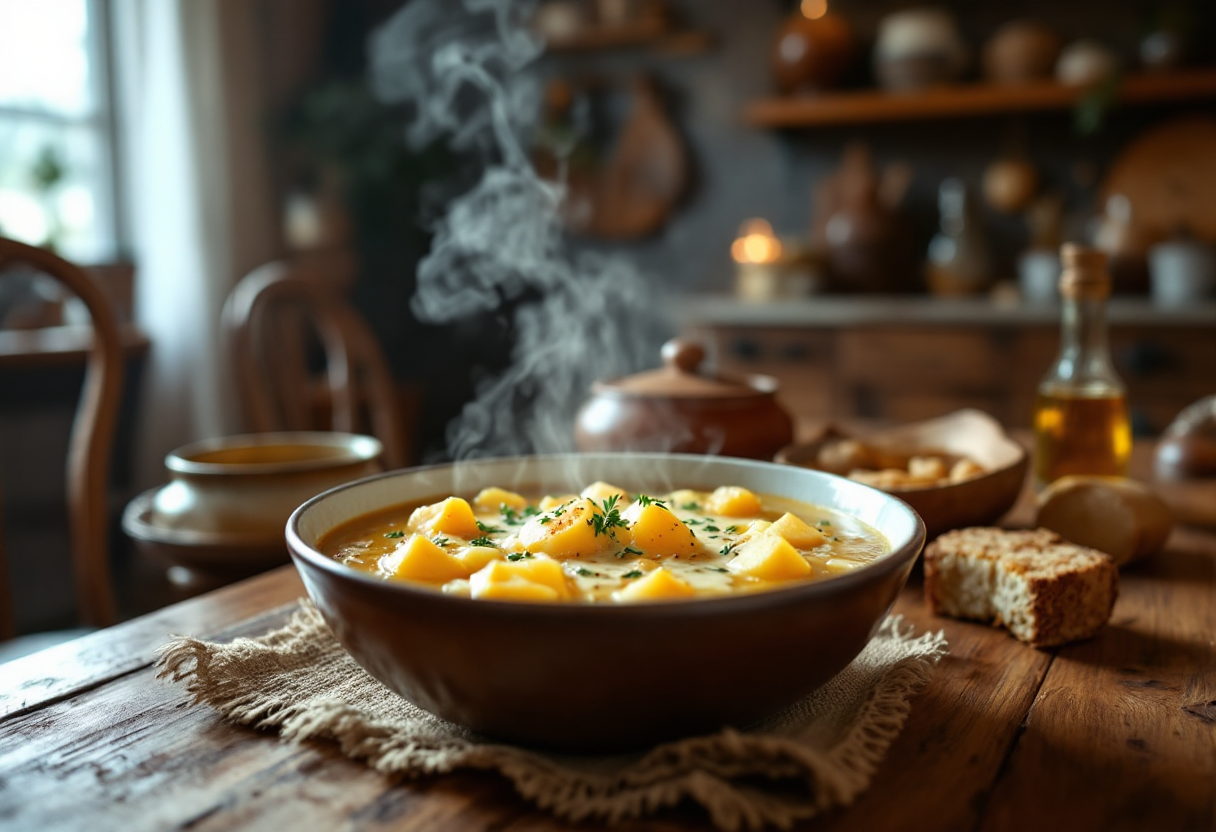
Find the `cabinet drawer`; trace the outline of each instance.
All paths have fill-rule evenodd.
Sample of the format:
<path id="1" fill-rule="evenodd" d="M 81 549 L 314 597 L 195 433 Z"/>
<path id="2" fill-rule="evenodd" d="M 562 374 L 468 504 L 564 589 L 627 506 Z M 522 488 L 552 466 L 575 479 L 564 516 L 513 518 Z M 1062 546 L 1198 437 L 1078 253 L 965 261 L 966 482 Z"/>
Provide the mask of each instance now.
<path id="1" fill-rule="evenodd" d="M 884 328 L 854 330 L 840 333 L 837 346 L 838 352 L 837 370 L 843 383 L 850 386 L 864 386 L 888 392 L 921 392 L 969 396 L 990 395 L 1002 386 L 1002 354 L 1007 352 L 1003 340 L 978 329 L 938 330 L 923 328 Z"/>

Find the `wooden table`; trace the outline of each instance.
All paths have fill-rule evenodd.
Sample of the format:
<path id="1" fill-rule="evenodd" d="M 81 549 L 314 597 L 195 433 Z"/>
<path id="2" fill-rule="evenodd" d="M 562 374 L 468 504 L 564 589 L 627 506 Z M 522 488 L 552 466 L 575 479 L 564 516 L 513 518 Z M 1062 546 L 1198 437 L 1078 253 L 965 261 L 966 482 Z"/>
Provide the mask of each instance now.
<path id="1" fill-rule="evenodd" d="M 921 630 L 943 628 L 951 651 L 921 695 L 868 792 L 853 805 L 803 825 L 808 830 L 936 829 L 941 830 L 1216 830 L 1216 532 L 1179 528 L 1161 557 L 1124 572 L 1120 597 L 1108 629 L 1094 640 L 1050 651 L 1036 651 L 987 626 L 935 618 L 925 610 L 918 582 L 906 588 L 895 608 Z M 518 799 L 504 779 L 480 772 L 397 783 L 317 743 L 295 747 L 253 730 L 228 724 L 204 706 L 192 707 L 182 689 L 154 680 L 154 650 L 173 632 L 227 637 L 263 632 L 283 620 L 286 606 L 302 595 L 301 582 L 288 567 L 0 667 L 0 829 L 72 830 L 251 829 L 547 830 L 569 828 Z M 706 816 L 689 807 L 625 829 L 703 829 Z M 1025 501 L 1009 520 L 1014 524 L 1030 519 Z"/>

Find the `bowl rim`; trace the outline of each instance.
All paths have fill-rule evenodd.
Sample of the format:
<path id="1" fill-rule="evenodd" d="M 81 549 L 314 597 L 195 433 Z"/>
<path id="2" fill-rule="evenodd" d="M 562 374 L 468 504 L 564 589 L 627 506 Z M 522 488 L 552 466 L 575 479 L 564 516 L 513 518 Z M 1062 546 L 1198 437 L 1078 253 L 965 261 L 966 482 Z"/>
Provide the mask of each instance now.
<path id="1" fill-rule="evenodd" d="M 325 431 L 270 431 L 236 434 L 209 438 L 189 443 L 174 449 L 165 456 L 164 465 L 172 475 L 199 476 L 247 474 L 263 474 L 272 475 L 331 470 L 353 465 L 359 465 L 379 459 L 383 453 L 383 445 L 379 439 L 365 434 Z M 345 449 L 347 454 L 290 461 L 233 463 L 201 462 L 191 458 L 199 454 L 231 449 L 263 447 L 277 445 L 308 445 Z"/>
<path id="2" fill-rule="evenodd" d="M 833 595 L 852 586 L 866 583 L 910 565 L 920 554 L 926 542 L 926 529 L 923 519 L 908 503 L 887 492 L 826 472 L 803 468 L 811 476 L 827 477 L 876 494 L 907 512 L 915 524 L 910 540 L 857 570 L 818 581 L 795 581 L 776 588 L 720 596 L 626 604 L 608 603 L 544 603 L 464 598 L 400 581 L 388 581 L 339 563 L 302 541 L 299 531 L 300 520 L 309 510 L 338 492 L 382 479 L 406 476 L 461 465 L 528 459 L 543 462 L 573 459 L 638 457 L 702 463 L 718 459 L 787 470 L 790 466 L 768 461 L 689 454 L 619 452 L 555 454 L 480 458 L 459 463 L 449 462 L 401 469 L 367 476 L 332 488 L 307 500 L 290 515 L 285 530 L 287 547 L 298 570 L 304 565 L 320 570 L 338 578 L 425 603 L 464 605 L 469 612 L 589 619 L 600 617 L 682 617 L 692 615 L 716 615 L 728 611 L 739 612 Z"/>

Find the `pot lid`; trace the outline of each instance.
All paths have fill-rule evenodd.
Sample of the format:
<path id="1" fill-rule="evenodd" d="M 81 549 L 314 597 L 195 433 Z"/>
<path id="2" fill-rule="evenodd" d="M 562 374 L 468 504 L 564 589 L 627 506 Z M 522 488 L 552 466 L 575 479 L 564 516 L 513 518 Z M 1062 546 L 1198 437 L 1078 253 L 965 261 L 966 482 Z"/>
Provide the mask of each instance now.
<path id="1" fill-rule="evenodd" d="M 758 375 L 739 377 L 702 373 L 699 368 L 705 357 L 705 350 L 698 342 L 677 337 L 665 343 L 661 352 L 664 365 L 661 369 L 645 371 L 634 375 L 597 382 L 592 389 L 596 392 L 608 391 L 649 398 L 682 398 L 744 399 L 771 395 L 776 389 L 776 382 L 768 376 Z"/>

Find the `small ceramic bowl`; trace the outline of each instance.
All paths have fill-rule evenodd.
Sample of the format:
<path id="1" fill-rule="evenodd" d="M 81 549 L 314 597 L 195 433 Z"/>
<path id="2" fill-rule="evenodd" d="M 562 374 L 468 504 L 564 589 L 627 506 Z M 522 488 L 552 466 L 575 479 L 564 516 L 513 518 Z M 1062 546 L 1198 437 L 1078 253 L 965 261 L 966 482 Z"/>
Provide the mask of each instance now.
<path id="1" fill-rule="evenodd" d="M 374 678 L 426 711 L 486 735 L 522 744 L 579 751 L 631 750 L 672 738 L 752 723 L 799 700 L 845 667 L 864 647 L 896 599 L 924 542 L 923 524 L 909 506 L 877 490 L 822 472 L 741 459 L 684 455 L 620 453 L 496 459 L 394 472 L 336 488 L 303 504 L 287 523 L 287 542 L 305 586 L 340 643 Z M 318 539 L 338 525 L 378 509 L 453 494 L 467 497 L 490 485 L 542 493 L 567 493 L 598 479 L 654 494 L 682 487 L 706 490 L 726 483 L 811 502 L 856 516 L 888 537 L 891 553 L 853 572 L 814 583 L 797 583 L 775 590 L 715 598 L 635 604 L 550 604 L 473 600 L 371 576 L 334 561 L 314 548 Z"/>
<path id="2" fill-rule="evenodd" d="M 168 454 L 165 463 L 171 479 L 170 484 L 142 493 L 128 505 L 123 517 L 123 529 L 144 553 L 169 565 L 173 582 L 194 588 L 214 586 L 288 561 L 282 535 L 283 524 L 299 503 L 336 485 L 382 470 L 379 460 L 383 445 L 373 437 L 332 432 L 279 432 L 220 437 L 186 445 Z"/>
<path id="3" fill-rule="evenodd" d="M 919 487 L 889 488 L 884 490 L 906 502 L 922 517 L 930 539 L 952 529 L 993 524 L 1014 506 L 1023 488 L 1029 463 L 1027 450 L 1008 435 L 997 421 L 982 411 L 966 409 L 938 418 L 860 437 L 866 445 L 902 456 L 919 453 L 939 453 L 970 458 L 986 470 L 982 475 L 955 483 Z M 828 444 L 848 438 L 847 434 L 830 429 L 816 440 L 787 446 L 778 453 L 775 460 L 784 464 L 816 469 L 821 469 L 820 453 Z"/>

